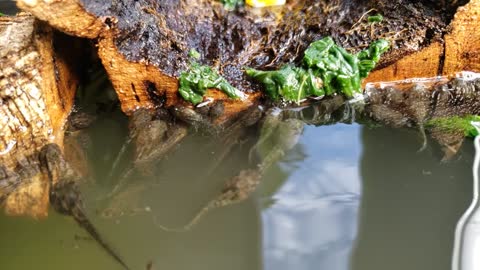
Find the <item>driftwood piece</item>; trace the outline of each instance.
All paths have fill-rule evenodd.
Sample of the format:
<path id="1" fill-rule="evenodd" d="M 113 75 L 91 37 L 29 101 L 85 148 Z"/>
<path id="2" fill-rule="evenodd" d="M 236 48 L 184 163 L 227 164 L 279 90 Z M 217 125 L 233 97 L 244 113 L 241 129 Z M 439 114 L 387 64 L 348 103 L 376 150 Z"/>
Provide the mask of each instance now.
<path id="1" fill-rule="evenodd" d="M 38 152 L 43 146 L 49 143 L 63 144 L 64 126 L 66 119 L 72 108 L 74 93 L 78 83 L 69 63 L 72 59 L 65 59 L 66 55 L 61 48 L 54 53 L 54 32 L 52 28 L 28 14 L 20 14 L 15 17 L 0 17 L 0 165 L 4 175 L 0 177 L 0 199 L 4 202 L 6 213 L 14 215 L 28 215 L 39 217 L 47 215 L 49 181 L 39 167 Z M 62 35 L 57 37 L 59 42 L 72 42 L 63 40 L 67 38 Z"/>

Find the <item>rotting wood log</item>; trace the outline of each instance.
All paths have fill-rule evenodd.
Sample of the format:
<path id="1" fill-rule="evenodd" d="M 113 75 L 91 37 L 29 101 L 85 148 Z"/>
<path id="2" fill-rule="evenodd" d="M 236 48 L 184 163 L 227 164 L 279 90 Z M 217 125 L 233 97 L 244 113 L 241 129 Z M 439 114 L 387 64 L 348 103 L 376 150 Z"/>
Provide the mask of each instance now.
<path id="1" fill-rule="evenodd" d="M 480 72 L 480 31 L 478 31 L 480 24 L 480 1 L 476 0 L 472 0 L 466 5 L 459 8 L 451 25 L 451 32 L 445 36 L 445 49 L 444 64 L 442 72 L 445 76 L 461 70 L 475 71 Z"/>
<path id="2" fill-rule="evenodd" d="M 29 215 L 35 217 L 47 216 L 48 202 L 49 179 L 42 171 L 39 165 L 38 152 L 45 145 L 50 143 L 63 144 L 65 122 L 73 106 L 74 94 L 78 84 L 78 79 L 71 63 L 75 59 L 75 54 L 70 55 L 63 50 L 72 47 L 76 43 L 63 34 L 54 35 L 54 29 L 25 12 L 15 16 L 0 17 L 0 172 L 0 202 L 4 204 L 6 213 L 13 215 Z M 54 46 L 58 47 L 54 53 Z M 65 42 L 71 45 L 64 46 Z"/>
<path id="3" fill-rule="evenodd" d="M 177 96 L 178 76 L 188 65 L 188 51 L 193 48 L 201 53 L 200 63 L 215 66 L 235 86 L 249 94 L 249 98 L 243 102 L 231 100 L 218 90 L 209 90 L 207 96 L 223 101 L 224 107 L 223 115 L 216 120 L 221 123 L 260 101 L 260 86 L 246 78 L 242 71 L 243 65 L 258 68 L 275 68 L 287 63 L 296 63 L 310 41 L 329 35 L 348 50 L 357 51 L 379 37 L 391 39 L 394 49 L 385 55 L 378 69 L 368 80 L 393 80 L 411 77 L 428 77 L 466 69 L 478 71 L 478 38 L 475 29 L 480 0 L 472 0 L 455 15 L 455 20 L 451 22 L 456 7 L 448 4 L 435 4 L 431 1 L 414 1 L 402 0 L 391 2 L 374 0 L 358 2 L 354 1 L 292 1 L 284 7 L 259 10 L 247 8 L 232 12 L 226 12 L 219 3 L 205 0 L 186 1 L 122 1 L 100 3 L 88 0 L 61 0 L 55 1 L 19 0 L 18 5 L 59 30 L 78 37 L 96 39 L 99 55 L 120 99 L 123 111 L 129 115 L 140 108 L 153 109 L 159 107 L 190 106 Z M 32 31 L 22 34 L 31 37 L 22 41 L 29 44 L 20 44 L 17 55 L 32 57 L 25 48 L 37 53 L 39 57 L 32 60 L 39 64 L 32 72 L 28 81 L 8 81 L 9 76 L 2 77 L 2 93 L 9 93 L 3 85 L 14 85 L 14 98 L 3 99 L 0 107 L 21 111 L 32 98 L 21 94 L 31 83 L 39 92 L 42 126 L 34 118 L 17 117 L 13 117 L 1 127 L 16 125 L 13 130 L 17 132 L 27 129 L 25 140 L 9 140 L 6 132 L 3 148 L 4 167 L 0 168 L 0 178 L 8 179 L 6 187 L 2 186 L 0 192 L 6 193 L 22 179 L 29 178 L 28 184 L 24 183 L 5 199 L 6 211 L 12 214 L 45 215 L 48 201 L 48 185 L 38 169 L 26 170 L 21 168 L 38 168 L 38 159 L 35 153 L 41 145 L 52 141 L 62 145 L 63 125 L 71 107 L 76 79 L 68 76 L 70 64 L 64 62 L 70 58 L 63 55 L 52 56 L 52 29 L 30 18 Z M 376 12 L 383 14 L 385 18 L 381 24 L 366 24 L 367 16 Z M 10 39 L 17 28 L 0 28 Z M 23 62 L 13 61 L 3 67 L 10 67 Z M 7 51 L 17 48 L 9 40 Z M 27 109 L 36 109 L 34 101 Z M 31 70 L 19 65 L 22 72 Z M 33 153 L 22 152 L 24 148 Z M 1 69 L 5 74 L 9 69 Z"/>
<path id="4" fill-rule="evenodd" d="M 478 29 L 480 26 L 480 0 L 471 0 L 465 5 L 459 8 L 449 26 L 448 30 L 444 36 L 442 42 L 436 42 L 417 52 L 401 59 L 395 63 L 379 70 L 372 72 L 365 82 L 388 81 L 393 81 L 419 77 L 433 77 L 439 75 L 451 75 L 457 72 L 464 71 L 471 71 L 480 72 L 480 33 Z"/>
<path id="5" fill-rule="evenodd" d="M 409 77 L 430 77 L 444 73 L 477 68 L 466 56 L 462 66 L 451 67 L 451 44 L 449 40 L 462 33 L 462 27 L 475 28 L 476 20 L 464 19 L 477 11 L 480 0 L 473 0 L 457 14 L 453 23 L 449 26 L 458 5 L 463 5 L 467 1 L 412 1 L 406 0 L 388 1 L 372 0 L 359 2 L 350 0 L 324 1 L 291 1 L 283 7 L 264 9 L 241 8 L 233 12 L 225 11 L 218 1 L 205 0 L 185 1 L 117 1 L 65 0 L 59 1 L 19 0 L 17 5 L 64 32 L 80 37 L 97 38 L 99 55 L 120 99 L 123 111 L 129 115 L 139 108 L 154 108 L 158 106 L 189 105 L 179 98 L 177 93 L 179 73 L 189 65 L 188 50 L 195 49 L 201 53 L 200 63 L 215 66 L 236 88 L 251 94 L 246 103 L 229 100 L 223 93 L 213 90 L 206 94 L 226 101 L 224 116 L 216 121 L 221 122 L 258 102 L 260 86 L 246 77 L 241 69 L 245 66 L 260 68 L 275 68 L 287 63 L 298 62 L 303 51 L 309 43 L 321 37 L 329 35 L 348 50 L 357 51 L 367 46 L 371 41 L 381 37 L 392 41 L 393 49 L 385 55 L 377 70 L 366 81 L 405 79 Z M 367 16 L 381 13 L 385 19 L 380 23 L 368 24 Z M 454 41 L 455 48 L 464 48 L 465 38 Z M 478 41 L 471 44 L 471 53 L 475 54 Z"/>

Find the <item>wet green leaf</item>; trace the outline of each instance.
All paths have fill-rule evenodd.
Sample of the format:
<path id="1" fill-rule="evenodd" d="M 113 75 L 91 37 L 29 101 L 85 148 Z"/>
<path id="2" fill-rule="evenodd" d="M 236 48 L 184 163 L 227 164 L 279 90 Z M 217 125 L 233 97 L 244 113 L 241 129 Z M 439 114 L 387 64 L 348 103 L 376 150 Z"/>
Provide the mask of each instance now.
<path id="1" fill-rule="evenodd" d="M 390 47 L 389 42 L 383 39 L 375 41 L 370 44 L 369 48 L 358 53 L 357 57 L 359 61 L 359 66 L 360 76 L 362 79 L 367 77 L 369 73 L 375 66 L 379 62 L 381 55 L 387 51 Z"/>
<path id="2" fill-rule="evenodd" d="M 226 10 L 233 10 L 238 6 L 242 4 L 243 4 L 244 1 L 242 0 L 220 0 L 224 6 Z"/>
<path id="3" fill-rule="evenodd" d="M 336 45 L 331 37 L 327 37 L 311 43 L 305 52 L 302 65 L 298 67 L 287 65 L 276 71 L 262 71 L 251 69 L 246 69 L 247 75 L 264 84 L 266 93 L 272 98 L 276 100 L 281 97 L 289 101 L 299 102 L 303 99 L 309 96 L 316 96 L 331 95 L 337 93 L 343 94 L 348 98 L 352 98 L 355 93 L 361 92 L 361 79 L 365 78 L 368 74 L 375 66 L 384 52 L 388 50 L 390 44 L 385 40 L 378 40 L 372 43 L 368 49 L 362 51 L 355 55 L 350 54 L 344 49 Z"/>
<path id="4" fill-rule="evenodd" d="M 200 59 L 201 55 L 200 54 L 197 50 L 193 49 L 190 49 L 189 53 L 188 54 L 189 57 L 196 60 Z"/>
<path id="5" fill-rule="evenodd" d="M 253 78 L 264 83 L 266 93 L 273 99 L 277 100 L 281 97 L 287 100 L 299 102 L 309 96 L 323 96 L 325 93 L 317 77 L 316 77 L 311 69 L 304 69 L 295 67 L 290 65 L 287 65 L 279 70 L 273 71 L 260 71 L 253 69 L 246 69 L 246 73 Z"/>
<path id="6" fill-rule="evenodd" d="M 203 65 L 193 62 L 187 71 L 181 73 L 179 80 L 179 93 L 184 99 L 195 104 L 202 102 L 203 96 L 209 88 L 213 88 L 221 90 L 231 98 L 243 98 L 244 94 L 240 91 L 228 83 L 223 77 L 219 75 L 217 71 L 208 66 Z"/>
<path id="7" fill-rule="evenodd" d="M 382 21 L 384 17 L 380 14 L 375 14 L 377 15 L 369 16 L 367 20 L 368 20 L 369 23 L 380 22 Z"/>

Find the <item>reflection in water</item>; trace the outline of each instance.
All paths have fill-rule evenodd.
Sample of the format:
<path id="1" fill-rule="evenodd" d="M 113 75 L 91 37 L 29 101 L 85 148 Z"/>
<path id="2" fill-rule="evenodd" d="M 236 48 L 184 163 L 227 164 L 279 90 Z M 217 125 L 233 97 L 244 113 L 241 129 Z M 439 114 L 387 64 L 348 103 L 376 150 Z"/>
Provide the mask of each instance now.
<path id="1" fill-rule="evenodd" d="M 306 128 L 299 145 L 294 149 L 303 152 L 304 160 L 298 160 L 287 163 L 281 163 L 279 170 L 289 172 L 288 179 L 272 196 L 275 203 L 269 208 L 263 211 L 264 253 L 264 261 L 265 269 L 348 269 L 348 263 L 350 254 L 356 234 L 358 208 L 361 190 L 358 169 L 358 163 L 361 152 L 359 141 L 360 126 L 335 125 L 337 126 L 310 127 Z M 273 173 L 264 178 L 264 185 L 269 185 L 277 180 Z M 296 154 L 292 152 L 287 158 Z"/>
<path id="2" fill-rule="evenodd" d="M 418 135 L 408 130 L 382 128 L 373 130 L 364 128 L 362 134 L 364 149 L 361 165 L 361 171 L 363 183 L 363 196 L 360 211 L 360 223 L 357 244 L 352 260 L 352 270 L 403 270 L 450 269 L 451 252 L 453 244 L 453 234 L 455 225 L 471 198 L 471 180 L 472 148 L 471 141 L 465 144 L 457 160 L 446 163 L 440 162 L 441 152 L 435 145 L 430 145 L 424 152 L 417 152 L 419 144 Z"/>
<path id="3" fill-rule="evenodd" d="M 214 209 L 203 216 L 192 229 L 182 233 L 161 231 L 157 225 L 180 227 L 187 223 L 205 204 L 218 196 L 228 179 L 237 174 L 240 168 L 248 166 L 248 155 L 254 141 L 237 144 L 232 151 L 212 173 L 210 164 L 221 148 L 218 142 L 199 136 L 188 136 L 178 148 L 155 166 L 152 174 L 145 176 L 133 175 L 128 184 L 117 196 L 106 201 L 97 199 L 109 193 L 115 182 L 103 181 L 110 172 L 109 162 L 115 160 L 115 156 L 101 151 L 117 153 L 122 144 L 111 140 L 118 137 L 119 129 L 99 124 L 95 128 L 93 145 L 104 144 L 93 152 L 97 182 L 88 182 L 82 188 L 89 218 L 106 240 L 113 246 L 132 269 L 144 269 L 151 264 L 152 270 L 168 269 L 249 270 L 307 270 L 312 269 L 351 270 L 434 270 L 449 269 L 454 225 L 468 204 L 471 192 L 470 172 L 472 151 L 471 143 L 465 145 L 457 160 L 446 163 L 440 163 L 441 155 L 439 147 L 431 145 L 423 152 L 417 153 L 421 141 L 417 133 L 408 130 L 381 128 L 371 129 L 357 125 L 336 124 L 331 126 L 306 126 L 298 144 L 279 162 L 266 171 L 258 191 L 240 203 Z M 0 269 L 26 270 L 34 267 L 41 270 L 86 269 L 114 270 L 120 268 L 74 223 L 53 213 L 46 221 L 0 217 Z M 101 215 L 108 207 L 110 216 Z"/>

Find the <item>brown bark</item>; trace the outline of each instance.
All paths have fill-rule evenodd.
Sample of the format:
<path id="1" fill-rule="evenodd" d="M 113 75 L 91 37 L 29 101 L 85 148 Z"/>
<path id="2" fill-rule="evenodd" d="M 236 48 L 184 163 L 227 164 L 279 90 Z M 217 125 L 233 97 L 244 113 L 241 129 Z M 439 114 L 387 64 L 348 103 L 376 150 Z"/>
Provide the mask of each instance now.
<path id="1" fill-rule="evenodd" d="M 158 59 L 147 54 L 156 52 L 147 46 L 141 54 L 143 58 L 136 58 L 137 52 L 125 53 L 125 48 L 119 48 L 120 44 L 131 44 L 143 38 L 143 34 L 156 35 L 151 32 L 129 32 L 119 28 L 121 24 L 133 24 L 126 19 L 138 20 L 140 25 L 147 19 L 158 23 L 149 26 L 161 28 L 167 18 L 155 13 L 155 5 L 150 8 L 143 8 L 142 18 L 125 18 L 117 12 L 123 8 L 120 4 L 116 6 L 89 1 L 73 0 L 51 1 L 19 0 L 17 5 L 64 32 L 81 37 L 97 38 L 99 55 L 120 99 L 123 111 L 129 115 L 139 108 L 153 108 L 157 106 L 188 105 L 178 98 L 177 90 L 178 86 L 176 75 L 167 67 L 168 60 L 158 65 Z M 337 18 L 338 9 L 348 8 L 351 16 L 346 16 L 345 22 L 334 22 L 334 26 L 326 24 L 326 32 L 330 31 L 337 41 L 355 50 L 365 45 L 364 43 L 379 36 L 390 37 L 398 47 L 387 54 L 381 66 L 392 64 L 373 73 L 366 81 L 395 80 L 413 77 L 431 77 L 447 72 L 459 71 L 467 67 L 474 67 L 469 59 L 465 59 L 465 65 L 450 69 L 450 54 L 446 48 L 450 42 L 445 43 L 438 33 L 447 30 L 438 25 L 448 21 L 449 15 L 434 12 L 443 4 L 431 9 L 434 15 L 419 14 L 423 7 L 431 5 L 427 0 L 419 4 L 411 4 L 405 11 L 410 13 L 412 8 L 420 8 L 412 13 L 414 18 L 400 18 L 402 22 L 409 25 L 404 29 L 399 29 L 398 16 L 408 16 L 408 14 L 383 14 L 386 18 L 383 25 L 377 28 L 364 24 L 355 24 L 361 16 L 371 6 L 357 6 L 366 4 L 373 5 L 377 4 L 376 8 L 388 12 L 393 5 L 374 0 L 355 4 L 355 8 L 347 1 L 333 1 L 331 6 L 323 7 L 322 11 L 327 12 L 326 17 Z M 233 102 L 217 91 L 210 91 L 211 95 L 225 100 L 225 115 L 218 122 L 229 118 L 257 102 L 261 94 L 254 94 L 245 102 Z M 451 35 L 459 35 L 460 29 L 457 24 L 464 25 L 465 11 L 456 16 Z M 468 7 L 461 10 L 477 10 L 480 0 L 472 0 Z M 181 34 L 165 31 L 166 39 L 171 38 L 177 40 L 182 38 Z M 215 4 L 211 4 L 220 17 L 225 16 Z M 194 3 L 203 9 L 206 1 L 199 0 Z M 278 37 L 268 37 L 272 40 L 288 38 L 275 32 Z M 454 45 L 461 49 L 464 41 Z M 344 24 L 353 24 L 351 28 L 345 28 Z M 167 41 L 160 38 L 157 45 Z M 448 66 L 443 73 L 443 62 Z M 253 40 L 249 46 L 254 46 L 254 42 L 264 42 Z M 447 57 L 444 61 L 444 50 L 447 50 Z M 445 10 L 451 8 L 445 3 Z M 280 65 L 283 57 L 278 57 L 279 61 Z M 281 47 L 272 49 L 282 51 Z M 325 30 L 318 29 L 318 33 Z M 215 62 L 219 59 L 210 59 Z M 84 3 L 89 5 L 87 9 Z"/>
<path id="2" fill-rule="evenodd" d="M 461 70 L 464 70 L 480 72 L 480 31 L 478 31 L 480 24 L 480 0 L 471 0 L 467 5 L 459 8 L 451 25 L 451 33 L 447 34 L 445 38 L 445 57 L 444 66 L 442 72 L 445 76 Z"/>
<path id="3" fill-rule="evenodd" d="M 403 80 L 409 78 L 419 78 L 434 77 L 440 75 L 439 70 L 442 56 L 444 52 L 444 44 L 436 42 L 420 51 L 404 57 L 396 62 L 384 68 L 374 71 L 365 79 L 364 84 L 371 82 L 390 81 Z"/>
<path id="4" fill-rule="evenodd" d="M 452 75 L 457 72 L 464 71 L 469 71 L 480 72 L 480 33 L 478 30 L 480 26 L 480 0 L 470 0 L 468 4 L 459 8 L 454 18 L 449 27 L 450 31 L 444 37 L 444 43 L 435 43 L 384 68 L 372 72 L 365 82 L 388 81 L 392 81 L 418 77 L 432 77 L 440 75 Z"/>
<path id="5" fill-rule="evenodd" d="M 0 158 L 1 168 L 4 172 L 0 180 L 0 197 L 4 202 L 6 213 L 14 215 L 30 215 L 36 217 L 47 215 L 49 180 L 39 167 L 38 152 L 45 144 L 52 143 L 63 145 L 64 127 L 67 117 L 71 110 L 75 91 L 78 81 L 68 64 L 70 60 L 64 58 L 65 54 L 60 50 L 55 54 L 53 49 L 54 33 L 52 28 L 37 20 L 32 16 L 24 13 L 14 17 L 0 17 Z"/>
<path id="6" fill-rule="evenodd" d="M 18 7 L 24 10 L 31 11 L 35 11 L 33 14 L 39 19 L 43 21 L 47 21 L 50 25 L 64 32 L 75 36 L 89 38 L 96 38 L 104 27 L 103 23 L 97 18 L 85 12 L 85 11 L 78 1 L 72 0 L 56 0 L 52 1 L 38 0 L 26 0 L 24 1 L 17 1 Z"/>

